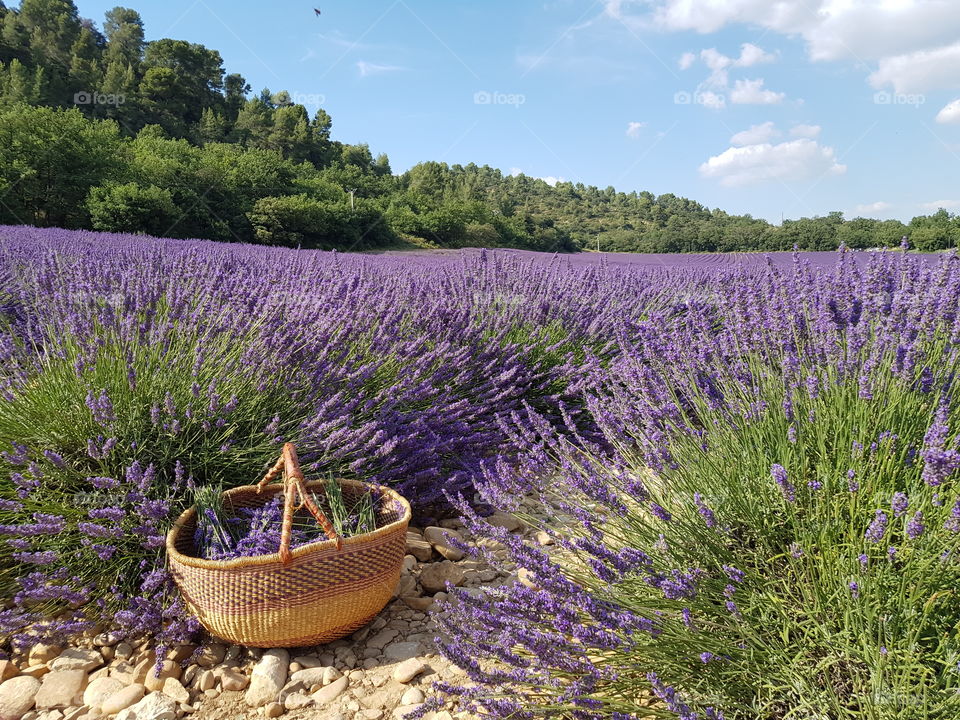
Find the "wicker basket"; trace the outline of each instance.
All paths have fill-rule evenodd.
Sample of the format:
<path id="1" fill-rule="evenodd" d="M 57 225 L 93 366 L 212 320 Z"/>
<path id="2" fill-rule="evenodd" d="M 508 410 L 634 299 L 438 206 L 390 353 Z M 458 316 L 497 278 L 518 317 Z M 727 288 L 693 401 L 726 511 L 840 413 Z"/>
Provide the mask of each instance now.
<path id="1" fill-rule="evenodd" d="M 195 557 L 194 536 L 196 513 L 193 508 L 182 514 L 167 536 L 166 547 L 171 573 L 187 605 L 211 634 L 234 643 L 261 648 L 310 646 L 329 642 L 344 636 L 367 624 L 390 600 L 399 580 L 406 541 L 406 530 L 412 513 L 408 501 L 388 488 L 377 487 L 380 494 L 377 531 L 343 539 L 327 539 L 289 550 L 289 533 L 280 553 L 215 562 Z M 289 484 L 239 487 L 224 493 L 224 505 L 235 508 L 259 506 L 281 491 L 292 497 Z M 358 496 L 372 488 L 361 482 L 341 480 L 344 496 Z M 323 492 L 324 481 L 304 483 L 301 475 L 299 488 Z"/>

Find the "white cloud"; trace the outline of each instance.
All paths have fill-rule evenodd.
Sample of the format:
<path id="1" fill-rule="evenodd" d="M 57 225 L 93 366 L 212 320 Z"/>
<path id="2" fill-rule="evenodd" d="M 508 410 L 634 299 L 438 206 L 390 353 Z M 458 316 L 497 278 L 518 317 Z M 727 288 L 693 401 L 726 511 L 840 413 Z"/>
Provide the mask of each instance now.
<path id="1" fill-rule="evenodd" d="M 679 58 L 678 65 L 681 70 L 685 70 L 690 68 L 696 61 L 697 57 L 694 53 L 690 52 L 686 52 Z"/>
<path id="2" fill-rule="evenodd" d="M 822 127 L 817 125 L 799 124 L 790 129 L 790 135 L 794 137 L 813 139 L 819 137 Z"/>
<path id="3" fill-rule="evenodd" d="M 545 177 L 532 177 L 536 180 L 541 180 L 554 187 L 558 183 L 567 182 L 564 177 L 547 176 Z M 511 167 L 510 170 L 509 175 L 515 177 L 525 175 L 522 169 L 518 167 Z"/>
<path id="4" fill-rule="evenodd" d="M 764 82 L 763 78 L 754 80 L 737 80 L 735 83 L 731 93 L 731 102 L 734 104 L 779 104 L 785 99 L 785 93 L 780 93 L 769 90 L 763 88 Z"/>
<path id="5" fill-rule="evenodd" d="M 890 203 L 883 201 L 874 202 L 874 203 L 858 205 L 854 208 L 856 214 L 863 216 L 872 216 L 883 212 L 891 207 Z"/>
<path id="6" fill-rule="evenodd" d="M 869 76 L 869 81 L 873 87 L 879 88 L 891 85 L 896 93 L 922 93 L 941 88 L 951 88 L 960 86 L 960 75 L 957 71 L 960 66 L 960 42 L 952 45 L 884 58 L 879 61 L 878 70 Z"/>
<path id="7" fill-rule="evenodd" d="M 834 60 L 842 58 L 862 60 L 872 60 L 953 42 L 960 33 L 960 5 L 950 0 L 647 0 L 643 2 L 624 2 L 620 0 L 608 0 L 608 15 L 626 21 L 641 21 L 667 30 L 712 33 L 729 24 L 756 25 L 788 35 L 800 35 L 806 41 L 810 58 L 814 60 Z M 624 12 L 630 6 L 644 7 L 654 5 L 650 14 Z"/>
<path id="8" fill-rule="evenodd" d="M 398 66 L 377 64 L 364 61 L 358 61 L 356 65 L 360 72 L 361 77 L 366 77 L 374 75 L 405 70 L 405 68 Z"/>
<path id="9" fill-rule="evenodd" d="M 769 121 L 761 124 L 752 126 L 748 129 L 735 134 L 730 140 L 731 145 L 738 146 L 756 145 L 766 143 L 778 137 L 781 133 L 775 127 L 773 121 Z"/>
<path id="10" fill-rule="evenodd" d="M 925 210 L 931 212 L 935 212 L 942 208 L 948 210 L 958 208 L 960 208 L 960 200 L 939 200 L 937 201 L 921 203 L 920 207 Z"/>
<path id="11" fill-rule="evenodd" d="M 809 59 L 816 61 L 845 60 L 859 64 L 878 63 L 870 81 L 876 88 L 891 84 L 897 92 L 918 93 L 936 89 L 960 87 L 960 73 L 956 71 L 960 49 L 960 3 L 955 0 L 606 0 L 606 15 L 634 28 L 711 33 L 733 24 L 754 26 L 804 40 Z"/>
<path id="12" fill-rule="evenodd" d="M 719 155 L 710 158 L 699 167 L 701 177 L 718 180 L 725 187 L 740 187 L 768 182 L 772 180 L 797 181 L 813 178 L 826 174 L 837 175 L 845 174 L 847 167 L 837 162 L 835 150 L 831 147 L 822 146 L 813 140 L 802 138 L 774 145 L 765 143 L 729 148 Z"/>
<path id="13" fill-rule="evenodd" d="M 960 123 L 960 98 L 951 102 L 941 109 L 936 118 L 936 122 L 944 124 L 951 124 Z"/>
<path id="14" fill-rule="evenodd" d="M 706 81 L 709 86 L 724 88 L 728 86 L 728 70 L 735 68 L 744 68 L 767 62 L 771 62 L 776 59 L 775 55 L 768 53 L 758 46 L 745 42 L 741 47 L 740 57 L 735 58 L 721 53 L 715 48 L 708 48 L 701 50 L 699 57 L 711 72 L 710 78 Z M 686 53 L 681 59 L 681 69 L 685 69 L 693 64 L 697 58 L 691 53 Z"/>
<path id="15" fill-rule="evenodd" d="M 548 185 L 553 186 L 557 185 L 559 183 L 566 182 L 565 178 L 561 177 L 549 176 L 541 177 L 535 178 L 543 181 L 547 183 Z"/>
<path id="16" fill-rule="evenodd" d="M 627 137 L 634 139 L 639 138 L 641 134 L 641 130 L 648 124 L 644 122 L 629 122 L 626 132 Z"/>
<path id="17" fill-rule="evenodd" d="M 761 48 L 750 43 L 744 43 L 741 47 L 741 53 L 739 58 L 735 64 L 738 67 L 749 67 L 763 63 L 773 62 L 776 58 L 774 54 L 768 53 Z"/>

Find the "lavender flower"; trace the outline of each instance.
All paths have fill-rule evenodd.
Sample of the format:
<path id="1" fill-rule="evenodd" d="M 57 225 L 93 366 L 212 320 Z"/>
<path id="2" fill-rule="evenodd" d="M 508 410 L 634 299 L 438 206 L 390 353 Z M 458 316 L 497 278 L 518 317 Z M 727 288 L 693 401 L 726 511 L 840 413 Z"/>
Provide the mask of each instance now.
<path id="1" fill-rule="evenodd" d="M 791 483 L 789 482 L 786 470 L 780 464 L 774 464 L 771 468 L 771 475 L 781 490 L 786 500 L 790 503 L 794 503 L 796 499 L 795 490 Z"/>
<path id="2" fill-rule="evenodd" d="M 874 519 L 869 526 L 866 532 L 865 536 L 868 541 L 874 544 L 881 542 L 886 533 L 888 518 L 886 514 L 881 510 L 877 510 Z"/>
<path id="3" fill-rule="evenodd" d="M 701 493 L 694 493 L 694 501 L 697 508 L 698 512 L 703 518 L 708 528 L 714 528 L 716 525 L 716 520 L 714 512 L 704 502 Z"/>
<path id="4" fill-rule="evenodd" d="M 917 511 L 907 525 L 906 531 L 909 538 L 914 540 L 919 538 L 924 533 L 925 527 L 923 523 L 923 514 L 921 511 Z"/>
<path id="5" fill-rule="evenodd" d="M 902 517 L 906 512 L 909 506 L 909 500 L 905 493 L 900 492 L 896 492 L 893 497 L 891 504 L 894 517 L 897 518 Z"/>

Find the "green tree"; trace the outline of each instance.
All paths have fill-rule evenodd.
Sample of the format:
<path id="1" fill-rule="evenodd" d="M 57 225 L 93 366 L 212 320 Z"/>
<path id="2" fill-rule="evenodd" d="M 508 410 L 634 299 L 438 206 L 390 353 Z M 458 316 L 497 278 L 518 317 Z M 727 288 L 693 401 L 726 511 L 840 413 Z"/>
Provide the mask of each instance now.
<path id="1" fill-rule="evenodd" d="M 255 147 L 266 147 L 273 126 L 273 110 L 259 98 L 255 98 L 246 102 L 239 112 L 234 128 L 234 137 L 236 141 L 246 146 Z"/>
<path id="2" fill-rule="evenodd" d="M 184 135 L 191 126 L 199 124 L 204 108 L 222 105 L 223 74 L 222 59 L 219 53 L 198 44 L 168 39 L 164 39 L 147 44 L 143 65 L 144 71 L 140 87 L 143 102 L 149 111 L 159 119 L 159 124 L 174 134 Z"/>
<path id="3" fill-rule="evenodd" d="M 0 216 L 8 223 L 26 223 L 41 226 L 84 227 L 89 220 L 84 202 L 91 188 L 110 180 L 123 165 L 119 130 L 114 122 L 87 120 L 78 109 L 63 110 L 19 105 L 0 110 L 0 187 L 4 188 Z"/>
<path id="4" fill-rule="evenodd" d="M 212 108 L 205 108 L 201 116 L 198 134 L 199 141 L 203 144 L 218 142 L 222 142 L 226 139 L 228 126 L 227 121 L 219 110 Z"/>
<path id="5" fill-rule="evenodd" d="M 103 72 L 101 66 L 102 49 L 98 44 L 96 35 L 91 29 L 84 27 L 80 32 L 71 49 L 71 57 L 68 78 L 69 86 L 68 91 L 75 93 L 83 91 L 89 93 L 96 91 L 100 87 L 103 77 Z M 81 109 L 96 110 L 95 106 Z"/>
<path id="6" fill-rule="evenodd" d="M 272 126 L 266 140 L 266 148 L 277 150 L 285 157 L 304 162 L 310 156 L 312 147 L 312 135 L 308 113 L 302 105 L 280 105 L 273 113 Z"/>
<path id="7" fill-rule="evenodd" d="M 109 232 L 137 233 L 142 232 L 158 236 L 168 235 L 177 222 L 178 210 L 169 191 L 152 185 L 144 186 L 134 183 L 100 185 L 91 189 L 86 202 L 93 229 Z"/>
<path id="8" fill-rule="evenodd" d="M 145 45 L 144 25 L 141 16 L 134 10 L 122 7 L 115 7 L 105 14 L 104 32 L 108 42 L 103 62 L 108 66 L 113 63 L 118 63 L 120 67 L 136 67 L 142 62 Z"/>
<path id="9" fill-rule="evenodd" d="M 225 116 L 230 124 L 235 123 L 238 115 L 246 101 L 246 97 L 252 88 L 240 74 L 228 74 L 224 80 L 224 110 Z"/>
<path id="10" fill-rule="evenodd" d="M 117 121 L 126 134 L 132 135 L 140 129 L 142 117 L 136 95 L 137 91 L 137 82 L 135 72 L 130 64 L 124 65 L 120 60 L 109 63 L 99 88 L 102 93 L 118 100 L 115 104 L 107 104 L 96 108 L 98 114 Z"/>
<path id="11" fill-rule="evenodd" d="M 3 72 L 0 76 L 0 89 L 2 89 L 2 99 L 4 104 L 13 105 L 21 103 L 34 104 L 38 103 L 43 95 L 44 83 L 44 72 L 40 66 L 32 72 L 15 58 L 6 69 L 0 68 Z"/>

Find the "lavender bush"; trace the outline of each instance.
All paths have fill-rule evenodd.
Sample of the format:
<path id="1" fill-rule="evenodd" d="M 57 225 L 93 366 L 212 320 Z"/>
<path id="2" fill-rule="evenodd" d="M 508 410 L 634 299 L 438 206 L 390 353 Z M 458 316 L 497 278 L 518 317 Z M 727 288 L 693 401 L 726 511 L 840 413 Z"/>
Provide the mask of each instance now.
<path id="1" fill-rule="evenodd" d="M 171 639 L 189 632 L 192 625 L 162 593 L 170 590 L 163 568 L 162 539 L 173 517 L 193 503 L 194 488 L 255 483 L 287 440 L 297 443 L 306 472 L 367 479 L 394 486 L 411 500 L 421 517 L 444 511 L 444 492 L 469 492 L 485 469 L 508 461 L 519 450 L 509 443 L 509 416 L 531 407 L 555 422 L 584 419 L 576 398 L 583 365 L 610 359 L 617 326 L 642 317 L 648 306 L 668 292 L 652 273 L 622 273 L 496 253 L 426 258 L 366 257 L 28 228 L 0 228 L 0 597 L 10 599 L 0 614 L 0 636 L 71 634 L 107 615 L 131 632 L 165 632 Z"/>
<path id="2" fill-rule="evenodd" d="M 457 591 L 441 619 L 443 652 L 467 670 L 474 683 L 457 691 L 494 717 L 749 719 L 824 718 L 953 718 L 960 712 L 959 600 L 960 505 L 957 403 L 960 261 L 951 255 L 934 262 L 887 254 L 859 268 L 842 255 L 833 273 L 816 272 L 798 260 L 793 269 L 726 275 L 715 280 L 716 302 L 689 302 L 683 312 L 654 312 L 621 339 L 613 362 L 593 368 L 584 393 L 607 446 L 555 429 L 532 412 L 516 426 L 515 440 L 529 449 L 521 474 L 490 473 L 483 494 L 500 507 L 517 507 L 523 493 L 534 496 L 558 547 L 552 555 L 484 522 L 464 504 L 469 523 L 500 541 L 529 582 L 481 591 Z M 474 550 L 497 562 L 492 548 Z"/>

